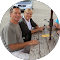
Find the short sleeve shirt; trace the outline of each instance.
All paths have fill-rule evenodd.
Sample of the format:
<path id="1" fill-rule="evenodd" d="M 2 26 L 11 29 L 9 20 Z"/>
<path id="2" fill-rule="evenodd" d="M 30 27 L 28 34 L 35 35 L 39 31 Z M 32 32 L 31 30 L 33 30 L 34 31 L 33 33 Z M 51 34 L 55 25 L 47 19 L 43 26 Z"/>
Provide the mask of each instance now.
<path id="1" fill-rule="evenodd" d="M 22 35 L 19 24 L 16 25 L 10 22 L 8 22 L 5 27 L 4 27 L 2 31 L 2 35 L 0 36 L 2 36 L 2 40 L 6 48 L 10 51 L 12 51 L 9 47 L 8 45 L 13 44 L 19 43 L 23 43 Z"/>
<path id="2" fill-rule="evenodd" d="M 59 22 L 58 17 L 55 22 L 59 24 Z"/>

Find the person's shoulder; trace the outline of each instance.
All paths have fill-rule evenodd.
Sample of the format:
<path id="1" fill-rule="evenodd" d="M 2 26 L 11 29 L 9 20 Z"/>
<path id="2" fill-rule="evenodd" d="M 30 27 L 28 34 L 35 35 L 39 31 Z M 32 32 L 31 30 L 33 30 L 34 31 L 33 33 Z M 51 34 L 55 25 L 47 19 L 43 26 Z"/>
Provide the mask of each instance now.
<path id="1" fill-rule="evenodd" d="M 10 23 L 8 21 L 3 28 L 2 30 L 7 31 L 10 29 L 11 29 Z"/>
<path id="2" fill-rule="evenodd" d="M 6 25 L 6 28 L 9 29 L 13 29 L 17 26 L 9 21 Z"/>
<path id="3" fill-rule="evenodd" d="M 59 24 L 59 22 L 58 17 L 55 22 Z"/>
<path id="4" fill-rule="evenodd" d="M 4 27 L 7 28 L 5 27 L 9 27 L 10 23 L 8 22 L 7 22 Z"/>
<path id="5" fill-rule="evenodd" d="M 23 19 L 25 18 L 21 18 L 18 22 L 20 23 L 24 21 Z"/>

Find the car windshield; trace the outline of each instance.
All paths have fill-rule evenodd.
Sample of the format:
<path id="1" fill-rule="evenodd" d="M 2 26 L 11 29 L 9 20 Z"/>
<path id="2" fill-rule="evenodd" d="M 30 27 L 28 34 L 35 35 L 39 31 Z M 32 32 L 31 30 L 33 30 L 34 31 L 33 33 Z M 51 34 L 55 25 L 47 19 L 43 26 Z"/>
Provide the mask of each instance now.
<path id="1" fill-rule="evenodd" d="M 24 1 L 20 1 L 23 2 L 31 2 L 31 0 L 22 0 Z"/>

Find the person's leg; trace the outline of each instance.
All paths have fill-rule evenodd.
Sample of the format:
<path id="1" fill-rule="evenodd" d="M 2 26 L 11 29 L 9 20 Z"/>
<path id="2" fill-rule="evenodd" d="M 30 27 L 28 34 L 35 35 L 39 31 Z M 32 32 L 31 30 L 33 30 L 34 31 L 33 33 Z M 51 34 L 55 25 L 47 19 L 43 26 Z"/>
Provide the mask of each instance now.
<path id="1" fill-rule="evenodd" d="M 29 58 L 29 54 L 27 53 L 20 52 L 20 55 L 19 53 L 18 58 L 25 59 L 23 60 L 28 60 Z"/>
<path id="2" fill-rule="evenodd" d="M 29 54 L 27 53 L 22 52 L 25 50 L 23 49 L 22 49 L 18 51 L 11 52 L 14 56 L 19 57 L 17 58 L 28 60 L 29 58 Z"/>

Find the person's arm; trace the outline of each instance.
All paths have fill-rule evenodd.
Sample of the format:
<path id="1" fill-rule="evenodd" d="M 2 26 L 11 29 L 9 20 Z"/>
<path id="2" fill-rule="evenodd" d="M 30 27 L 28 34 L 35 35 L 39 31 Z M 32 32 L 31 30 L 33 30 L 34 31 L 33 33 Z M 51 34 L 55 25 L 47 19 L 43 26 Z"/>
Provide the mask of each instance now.
<path id="1" fill-rule="evenodd" d="M 38 25 L 34 27 L 36 28 L 36 29 L 40 27 Z"/>
<path id="2" fill-rule="evenodd" d="M 60 29 L 59 24 L 55 22 L 54 24 L 56 27 L 56 28 Z"/>
<path id="3" fill-rule="evenodd" d="M 38 31 L 42 31 L 44 27 L 40 27 L 31 19 L 30 19 L 32 27 L 35 27 L 37 29 L 31 30 L 31 34 L 32 34 Z"/>
<path id="4" fill-rule="evenodd" d="M 58 30 L 57 32 L 59 35 L 60 31 L 60 30 Z"/>
<path id="5" fill-rule="evenodd" d="M 32 34 L 38 31 L 42 31 L 44 27 L 41 27 L 33 30 L 31 30 L 31 34 Z"/>
<path id="6" fill-rule="evenodd" d="M 25 47 L 29 45 L 32 45 L 40 43 L 36 40 L 32 40 L 27 42 L 22 43 L 18 43 L 9 45 L 9 47 L 11 50 L 20 49 Z"/>
<path id="7" fill-rule="evenodd" d="M 7 40 L 9 41 L 6 42 L 10 49 L 13 50 L 20 49 L 25 47 L 29 45 L 38 44 L 38 41 L 36 40 L 32 40 L 27 42 L 17 43 L 16 40 L 16 35 L 13 29 L 11 28 L 10 28 L 6 31 L 8 32 L 6 36 L 8 37 Z M 23 41 L 22 37 L 21 38 Z M 8 33 L 9 33 L 9 34 L 8 35 Z M 21 33 L 20 32 L 20 34 L 21 34 Z"/>

